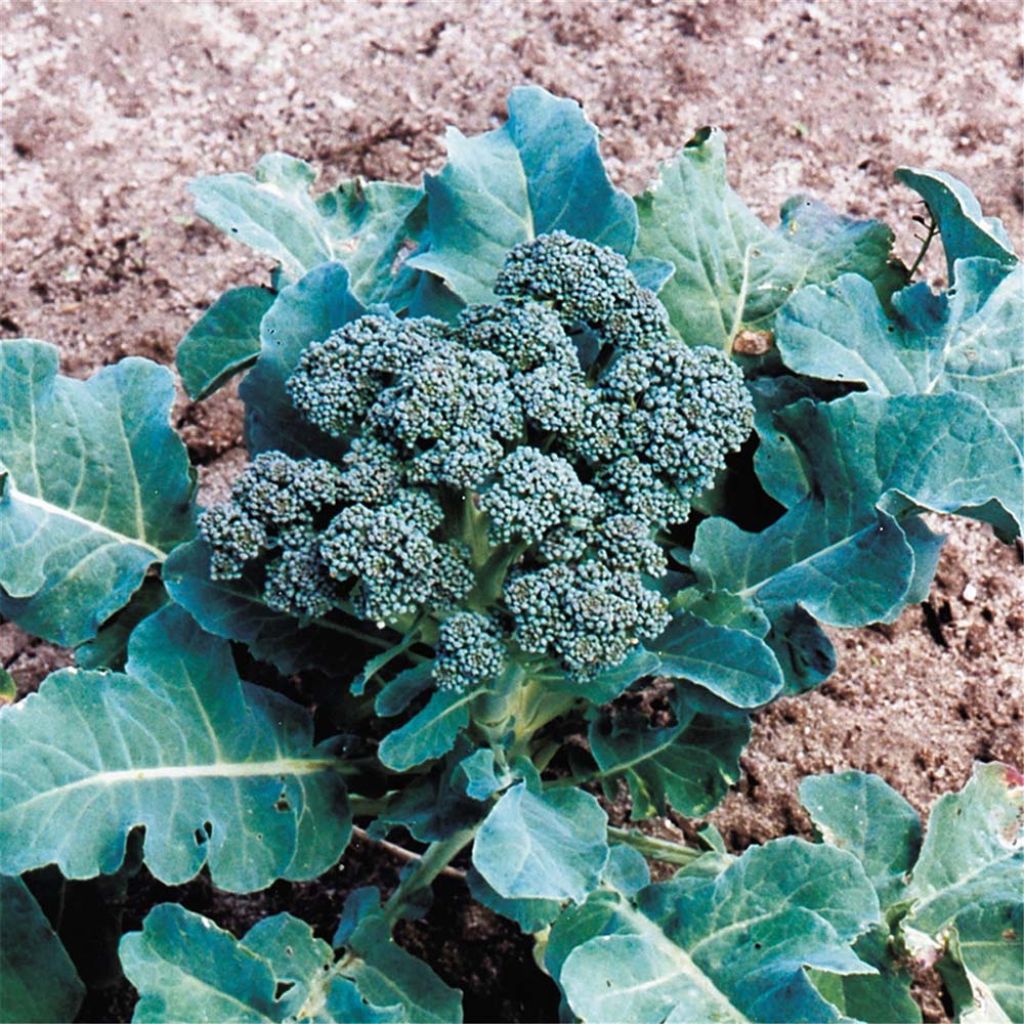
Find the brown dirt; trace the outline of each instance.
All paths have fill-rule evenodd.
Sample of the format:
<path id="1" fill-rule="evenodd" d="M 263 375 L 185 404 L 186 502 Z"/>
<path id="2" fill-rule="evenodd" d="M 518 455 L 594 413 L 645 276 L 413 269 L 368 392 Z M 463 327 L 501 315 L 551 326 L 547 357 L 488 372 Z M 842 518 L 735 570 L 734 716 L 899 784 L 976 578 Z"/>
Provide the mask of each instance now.
<path id="1" fill-rule="evenodd" d="M 791 192 L 811 191 L 843 211 L 880 216 L 896 227 L 903 256 L 913 255 L 914 198 L 890 179 L 899 163 L 946 168 L 967 181 L 1020 245 L 1022 234 L 1019 7 L 1015 0 L 843 2 L 566 2 L 222 3 L 6 2 L 3 7 L 3 254 L 0 333 L 47 338 L 62 347 L 64 371 L 80 376 L 130 353 L 171 363 L 176 341 L 225 287 L 264 279 L 268 267 L 194 218 L 183 183 L 197 173 L 247 169 L 262 153 L 279 147 L 315 162 L 327 183 L 353 174 L 409 180 L 439 165 L 445 124 L 476 132 L 497 123 L 508 88 L 528 80 L 580 100 L 603 131 L 610 174 L 636 191 L 700 124 L 717 123 L 729 131 L 732 184 L 768 219 Z M 803 774 L 852 766 L 879 772 L 921 809 L 964 781 L 973 757 L 1020 760 L 1023 594 L 1019 558 L 982 528 L 955 523 L 926 612 L 912 607 L 895 626 L 835 635 L 841 669 L 819 692 L 780 702 L 758 717 L 742 783 L 713 817 L 736 847 L 808 825 L 795 803 L 795 784 Z M 228 390 L 201 407 L 179 402 L 178 418 L 212 496 L 241 456 L 238 400 Z M 67 658 L 0 624 L 0 657 L 26 690 Z M 450 935 L 480 935 L 480 924 L 453 917 L 438 925 Z M 925 266 L 937 282 L 942 262 L 934 255 Z"/>

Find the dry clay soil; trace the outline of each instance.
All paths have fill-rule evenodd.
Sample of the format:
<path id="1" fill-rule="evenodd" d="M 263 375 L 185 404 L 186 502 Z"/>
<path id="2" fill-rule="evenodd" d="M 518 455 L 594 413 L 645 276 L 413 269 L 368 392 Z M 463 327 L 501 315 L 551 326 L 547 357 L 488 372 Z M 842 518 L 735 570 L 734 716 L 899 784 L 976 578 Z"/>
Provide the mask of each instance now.
<path id="1" fill-rule="evenodd" d="M 2 336 L 32 336 L 59 344 L 64 371 L 79 377 L 131 353 L 171 364 L 177 341 L 208 304 L 228 286 L 265 280 L 268 266 L 194 218 L 184 186 L 197 173 L 247 169 L 262 153 L 279 148 L 313 161 L 327 185 L 354 175 L 412 181 L 442 162 L 445 126 L 476 133 L 500 122 L 508 89 L 528 81 L 581 101 L 604 135 L 603 151 L 615 182 L 636 192 L 700 125 L 715 123 L 728 130 L 731 183 L 769 223 L 782 199 L 809 191 L 843 212 L 881 217 L 895 227 L 904 259 L 916 253 L 915 197 L 891 181 L 901 163 L 943 168 L 965 180 L 1021 244 L 1020 8 L 1015 1 L 914 2 L 480 3 L 7 3 L 2 6 L 3 198 Z M 794 795 L 805 774 L 854 768 L 878 772 L 924 813 L 938 796 L 964 784 L 974 759 L 1020 762 L 1024 602 L 1019 550 L 1000 545 L 985 527 L 938 521 L 950 535 L 929 600 L 891 625 L 833 635 L 841 668 L 815 693 L 780 701 L 757 716 L 740 783 L 712 817 L 733 849 L 810 826 Z M 478 1019 L 543 1019 L 554 1012 L 552 991 L 529 981 L 529 947 L 446 888 L 444 906 L 407 935 L 450 980 L 467 988 L 467 1013 Z M 326 929 L 344 889 L 393 868 L 357 846 L 345 877 L 336 871 L 315 888 L 280 886 L 247 902 L 220 902 L 199 883 L 179 896 L 237 930 L 267 911 L 305 908 Z M 228 391 L 199 406 L 180 400 L 176 412 L 209 497 L 219 494 L 242 460 L 239 403 Z M 0 656 L 25 692 L 68 657 L 0 624 Z M 86 1008 L 99 1017 L 129 1014 L 131 991 L 122 989 L 109 1003 Z M 924 978 L 920 992 L 928 1020 L 944 1019 L 935 988 Z M 473 968 L 465 966 L 466 941 L 491 950 Z M 924 265 L 932 284 L 941 284 L 942 258 L 934 253 Z M 664 820 L 654 830 L 677 836 L 680 823 Z"/>

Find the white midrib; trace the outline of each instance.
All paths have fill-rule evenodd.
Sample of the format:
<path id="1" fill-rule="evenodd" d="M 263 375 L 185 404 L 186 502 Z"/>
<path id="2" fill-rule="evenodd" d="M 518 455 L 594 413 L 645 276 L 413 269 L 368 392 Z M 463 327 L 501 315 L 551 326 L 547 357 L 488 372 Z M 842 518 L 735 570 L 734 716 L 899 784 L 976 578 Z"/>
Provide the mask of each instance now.
<path id="1" fill-rule="evenodd" d="M 167 556 L 166 552 L 140 539 L 123 534 L 101 524 L 83 517 L 69 510 L 61 508 L 42 499 L 28 494 L 18 489 L 8 476 L 7 486 L 10 497 L 28 505 L 41 509 L 48 513 L 82 525 L 91 531 L 100 533 L 121 543 L 141 548 L 153 554 L 154 558 L 163 561 Z"/>
<path id="2" fill-rule="evenodd" d="M 218 762 L 200 765 L 170 765 L 99 772 L 60 786 L 37 793 L 27 800 L 16 803 L 9 809 L 22 811 L 34 804 L 62 797 L 77 790 L 101 787 L 105 788 L 128 784 L 141 784 L 158 781 L 189 780 L 208 778 L 240 779 L 253 777 L 310 775 L 334 769 L 341 763 L 336 759 L 326 758 L 301 760 L 283 758 L 269 761 L 229 763 Z"/>

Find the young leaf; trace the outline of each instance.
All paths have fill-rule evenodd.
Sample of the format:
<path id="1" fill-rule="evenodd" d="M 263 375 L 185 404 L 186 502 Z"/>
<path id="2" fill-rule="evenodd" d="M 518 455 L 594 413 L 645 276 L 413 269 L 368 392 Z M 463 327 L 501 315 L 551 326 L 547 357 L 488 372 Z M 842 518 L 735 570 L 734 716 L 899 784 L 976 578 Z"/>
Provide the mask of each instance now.
<path id="1" fill-rule="evenodd" d="M 609 854 L 606 836 L 607 816 L 593 796 L 573 787 L 535 793 L 522 781 L 507 790 L 493 807 L 477 833 L 473 849 L 473 864 L 485 881 L 501 896 L 507 899 L 572 900 L 580 902 L 598 885 Z"/>
<path id="2" fill-rule="evenodd" d="M 0 613 L 34 634 L 70 647 L 95 636 L 101 624 L 123 606 L 140 585 L 149 566 L 160 561 L 193 532 L 193 479 L 185 446 L 168 424 L 174 384 L 170 372 L 144 359 L 130 358 L 101 370 L 85 382 L 58 375 L 58 349 L 41 341 L 0 341 Z"/>
<path id="3" fill-rule="evenodd" d="M 765 642 L 747 631 L 714 624 L 683 610 L 675 616 L 665 632 L 645 646 L 660 659 L 655 674 L 697 683 L 725 701 L 738 707 L 749 708 L 765 704 L 780 692 L 784 682 L 781 670 L 773 653 Z"/>
<path id="4" fill-rule="evenodd" d="M 667 259 L 677 270 L 659 295 L 681 337 L 693 344 L 712 344 L 729 350 L 741 329 L 771 330 L 775 313 L 799 286 L 828 281 L 847 271 L 871 280 L 883 299 L 903 283 L 904 275 L 891 261 L 892 232 L 879 222 L 855 220 L 836 214 L 807 197 L 794 197 L 783 206 L 780 228 L 771 231 L 743 203 L 726 183 L 724 135 L 719 129 L 702 129 L 685 147 L 677 160 L 662 167 L 658 183 L 638 198 L 639 232 L 635 256 Z"/>
<path id="5" fill-rule="evenodd" d="M 474 691 L 464 692 L 440 690 L 434 693 L 427 705 L 405 724 L 387 735 L 378 747 L 378 755 L 382 763 L 396 771 L 405 771 L 424 762 L 441 756 L 452 749 L 460 731 L 469 724 L 469 705 L 478 696 Z"/>
<path id="6" fill-rule="evenodd" d="M 395 309 L 404 307 L 411 284 L 409 273 L 401 274 L 400 257 L 404 249 L 416 245 L 423 231 L 422 188 L 384 182 L 347 181 L 315 199 L 309 193 L 317 175 L 307 162 L 277 152 L 261 158 L 252 175 L 236 173 L 201 177 L 189 184 L 199 214 L 233 238 L 277 260 L 288 280 L 296 280 L 321 264 L 336 260 L 351 271 L 353 292 L 364 304 L 394 300 Z"/>
<path id="7" fill-rule="evenodd" d="M 578 912 L 570 911 L 554 925 L 548 962 L 576 1015 L 585 1020 L 677 1021 L 838 1020 L 838 1015 L 811 984 L 805 968 L 812 967 L 838 974 L 864 974 L 872 972 L 849 948 L 859 935 L 879 920 L 878 901 L 858 862 L 847 853 L 784 838 L 750 850 L 713 878 L 686 877 L 642 889 L 635 907 L 625 900 L 594 897 Z"/>
<path id="8" fill-rule="evenodd" d="M 677 723 L 671 726 L 651 727 L 643 714 L 610 710 L 591 723 L 589 737 L 591 751 L 605 779 L 625 778 L 630 791 L 632 820 L 638 820 L 667 812 L 669 806 L 685 816 L 698 817 L 713 809 L 739 777 L 739 756 L 749 739 L 750 727 L 746 717 L 727 719 L 688 712 L 676 701 Z"/>
<path id="9" fill-rule="evenodd" d="M 259 326 L 263 316 L 273 303 L 275 293 L 260 287 L 245 287 L 230 290 L 222 295 L 189 330 L 177 347 L 176 364 L 186 391 L 193 400 L 205 398 L 219 388 L 233 375 L 252 363 L 260 352 Z"/>
<path id="10" fill-rule="evenodd" d="M 0 945 L 0 1022 L 11 1024 L 75 1020 L 86 990 L 68 954 L 30 890 L 20 878 L 3 875 L 0 879 L 0 917 L 2 921 L 3 941 Z"/>
<path id="11" fill-rule="evenodd" d="M 338 445 L 304 420 L 293 407 L 286 391 L 286 383 L 307 346 L 325 338 L 332 332 L 365 312 L 363 305 L 350 292 L 348 271 L 339 261 L 318 266 L 296 282 L 282 289 L 260 324 L 260 354 L 255 364 L 240 384 L 239 393 L 245 403 L 247 443 L 251 454 L 276 449 L 298 456 L 337 453 Z"/>
<path id="12" fill-rule="evenodd" d="M 883 909 L 897 901 L 904 884 L 904 879 L 915 861 L 921 838 L 921 823 L 916 811 L 879 777 L 855 771 L 804 778 L 800 786 L 800 800 L 810 814 L 815 826 L 827 843 L 854 854 L 861 862 L 878 895 Z"/>
<path id="13" fill-rule="evenodd" d="M 14 874 L 54 862 L 69 879 L 113 872 L 123 859 L 128 832 L 137 825 L 146 827 L 144 858 L 154 876 L 169 884 L 183 883 L 208 864 L 215 885 L 233 891 L 256 891 L 278 878 L 305 879 L 317 876 L 337 861 L 349 838 L 351 820 L 336 757 L 314 746 L 309 712 L 273 692 L 239 681 L 228 645 L 202 632 L 183 611 L 171 605 L 145 620 L 131 637 L 126 674 L 60 671 L 44 682 L 39 692 L 0 712 L 0 734 L 4 751 L 0 824 L 6 840 L 0 853 L 1 870 Z"/>
<path id="14" fill-rule="evenodd" d="M 1009 267 L 1017 262 L 1008 234 L 998 218 L 984 216 L 980 204 L 965 184 L 946 172 L 902 167 L 896 170 L 894 177 L 915 191 L 924 199 L 932 215 L 938 223 L 947 260 L 950 282 L 958 284 L 956 262 L 963 257 L 981 256 L 994 259 Z"/>
<path id="15" fill-rule="evenodd" d="M 510 248 L 539 235 L 559 230 L 629 255 L 636 236 L 636 212 L 630 196 L 612 187 L 599 156 L 597 131 L 574 101 L 557 98 L 533 85 L 513 90 L 508 100 L 509 119 L 501 128 L 469 139 L 452 127 L 447 135 L 448 163 L 438 176 L 425 176 L 430 234 L 429 249 L 410 258 L 408 265 L 438 275 L 463 301 L 476 303 L 493 300 L 492 286 Z"/>

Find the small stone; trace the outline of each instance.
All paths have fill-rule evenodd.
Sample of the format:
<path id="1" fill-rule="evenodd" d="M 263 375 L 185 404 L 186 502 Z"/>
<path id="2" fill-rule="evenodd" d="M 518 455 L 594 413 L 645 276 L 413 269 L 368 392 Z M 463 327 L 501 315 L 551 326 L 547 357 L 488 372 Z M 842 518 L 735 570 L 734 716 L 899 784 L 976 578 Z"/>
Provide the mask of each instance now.
<path id="1" fill-rule="evenodd" d="M 977 599 L 978 593 L 977 586 L 972 582 L 968 582 L 964 588 L 961 597 L 964 603 L 971 604 Z"/>

